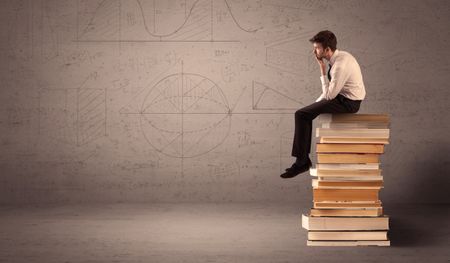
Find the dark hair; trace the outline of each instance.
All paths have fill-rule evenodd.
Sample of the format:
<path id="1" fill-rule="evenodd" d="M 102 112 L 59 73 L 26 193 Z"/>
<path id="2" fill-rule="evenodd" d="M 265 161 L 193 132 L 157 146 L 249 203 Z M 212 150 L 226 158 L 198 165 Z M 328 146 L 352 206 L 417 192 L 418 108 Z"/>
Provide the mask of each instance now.
<path id="1" fill-rule="evenodd" d="M 320 43 L 325 50 L 328 46 L 332 51 L 335 51 L 336 50 L 337 42 L 336 36 L 331 31 L 325 30 L 326 31 L 321 31 L 309 40 L 312 43 Z"/>

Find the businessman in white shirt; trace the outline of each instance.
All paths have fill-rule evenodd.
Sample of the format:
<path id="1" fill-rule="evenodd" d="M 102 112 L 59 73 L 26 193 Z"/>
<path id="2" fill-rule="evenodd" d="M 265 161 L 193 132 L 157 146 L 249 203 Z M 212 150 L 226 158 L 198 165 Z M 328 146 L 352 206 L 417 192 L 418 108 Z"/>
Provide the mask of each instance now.
<path id="1" fill-rule="evenodd" d="M 295 112 L 295 128 L 292 152 L 292 156 L 296 157 L 296 162 L 281 175 L 282 178 L 291 178 L 309 170 L 312 165 L 309 155 L 311 146 L 312 122 L 317 116 L 323 113 L 354 113 L 358 112 L 360 105 L 366 94 L 360 67 L 357 61 L 350 53 L 337 49 L 337 40 L 335 35 L 330 31 L 326 30 L 316 34 L 310 41 L 313 45 L 313 52 L 320 69 L 321 74 L 320 78 L 322 85 L 322 93 L 315 103 L 300 109 Z M 328 62 L 329 66 L 327 71 L 327 65 L 324 60 Z"/>

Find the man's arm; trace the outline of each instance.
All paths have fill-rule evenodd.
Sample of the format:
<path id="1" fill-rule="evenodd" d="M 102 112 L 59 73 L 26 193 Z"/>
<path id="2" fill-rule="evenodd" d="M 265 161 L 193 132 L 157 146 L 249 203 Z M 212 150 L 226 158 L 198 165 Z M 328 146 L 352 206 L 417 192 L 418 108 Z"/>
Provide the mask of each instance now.
<path id="1" fill-rule="evenodd" d="M 323 92 L 316 100 L 315 102 L 318 102 L 324 99 L 323 94 Z"/>
<path id="2" fill-rule="evenodd" d="M 322 85 L 322 93 L 321 97 L 326 100 L 331 100 L 335 98 L 339 93 L 342 89 L 348 77 L 347 75 L 346 77 L 346 72 L 341 64 L 342 63 L 336 62 L 333 66 L 330 72 L 331 77 L 331 81 L 329 81 L 327 77 L 322 70 L 322 74 L 320 78 Z"/>
<path id="3" fill-rule="evenodd" d="M 317 62 L 318 62 L 321 72 L 321 76 L 325 76 L 326 69 L 326 65 L 322 59 L 318 59 L 316 54 L 313 52 Z M 326 92 L 324 92 L 324 89 L 322 84 L 322 94 L 317 98 L 315 102 L 320 102 L 318 101 L 324 100 L 324 99 Z"/>

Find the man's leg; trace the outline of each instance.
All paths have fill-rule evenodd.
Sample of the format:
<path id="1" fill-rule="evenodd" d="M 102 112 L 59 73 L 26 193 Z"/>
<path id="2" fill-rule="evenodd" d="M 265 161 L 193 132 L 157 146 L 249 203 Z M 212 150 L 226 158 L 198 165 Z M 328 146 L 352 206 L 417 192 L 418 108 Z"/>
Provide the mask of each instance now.
<path id="1" fill-rule="evenodd" d="M 309 170 L 311 163 L 309 156 L 311 146 L 312 122 L 317 116 L 323 113 L 356 113 L 359 109 L 360 101 L 353 101 L 348 99 L 341 95 L 339 95 L 332 100 L 323 100 L 312 104 L 295 112 L 295 128 L 292 152 L 292 156 L 297 157 L 296 163 L 291 168 L 291 174 L 298 172 L 298 171 L 303 172 Z M 286 174 L 283 178 L 289 178 L 290 174 Z"/>

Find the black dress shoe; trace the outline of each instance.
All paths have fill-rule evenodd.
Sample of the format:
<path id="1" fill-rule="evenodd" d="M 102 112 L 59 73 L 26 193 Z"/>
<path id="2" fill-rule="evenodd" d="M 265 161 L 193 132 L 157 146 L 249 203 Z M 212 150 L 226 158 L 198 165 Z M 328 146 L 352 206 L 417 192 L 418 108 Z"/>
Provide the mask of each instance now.
<path id="1" fill-rule="evenodd" d="M 312 165 L 310 160 L 307 160 L 309 161 L 305 164 L 300 166 L 295 163 L 289 168 L 285 170 L 287 171 L 279 176 L 282 178 L 291 178 L 296 176 L 309 170 Z"/>

